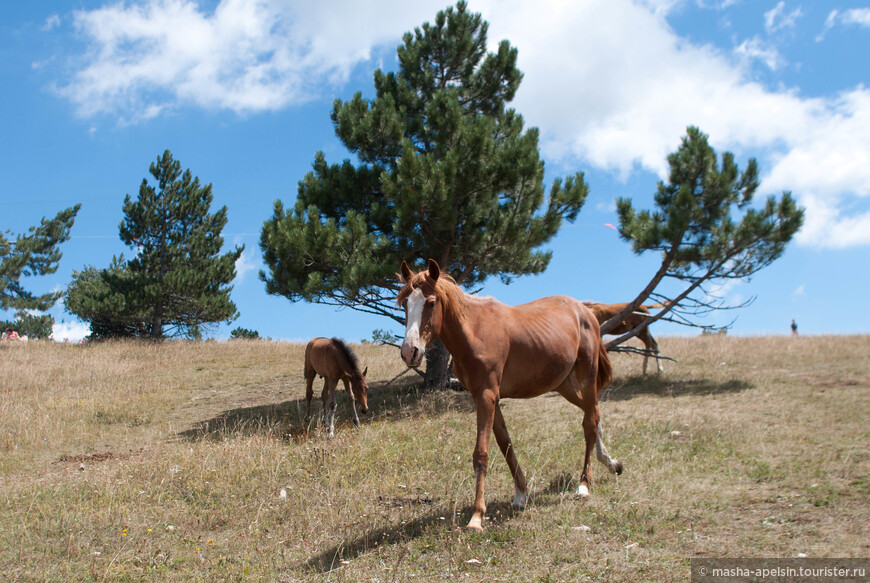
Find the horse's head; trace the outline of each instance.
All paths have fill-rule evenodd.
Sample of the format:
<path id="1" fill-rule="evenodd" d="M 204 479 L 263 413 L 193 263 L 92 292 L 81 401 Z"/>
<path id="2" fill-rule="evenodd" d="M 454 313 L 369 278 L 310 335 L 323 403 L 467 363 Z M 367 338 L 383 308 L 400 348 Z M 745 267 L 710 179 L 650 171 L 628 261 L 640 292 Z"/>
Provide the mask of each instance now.
<path id="1" fill-rule="evenodd" d="M 366 379 L 367 367 L 359 374 L 350 375 L 351 389 L 353 393 L 355 401 L 359 404 L 361 413 L 366 415 L 368 411 L 367 402 L 367 398 L 368 384 Z"/>
<path id="2" fill-rule="evenodd" d="M 402 359 L 410 367 L 418 367 L 422 362 L 424 353 L 440 335 L 443 312 L 442 305 L 443 301 L 437 285 L 440 274 L 440 268 L 434 260 L 430 258 L 427 270 L 414 274 L 404 260 L 401 265 L 400 278 L 403 285 L 396 302 L 405 309 L 406 321 L 406 332 L 401 348 Z"/>

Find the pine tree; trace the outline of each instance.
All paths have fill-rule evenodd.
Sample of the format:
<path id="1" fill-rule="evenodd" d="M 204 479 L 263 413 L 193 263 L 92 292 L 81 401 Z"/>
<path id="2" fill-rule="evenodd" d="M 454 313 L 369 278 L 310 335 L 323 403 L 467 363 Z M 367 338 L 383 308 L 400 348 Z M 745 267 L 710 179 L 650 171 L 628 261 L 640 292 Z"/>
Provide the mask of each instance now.
<path id="1" fill-rule="evenodd" d="M 557 233 L 563 219 L 574 220 L 588 193 L 581 173 L 553 182 L 546 205 L 537 129 L 524 130 L 522 117 L 509 107 L 523 76 L 516 66 L 517 50 L 503 40 L 495 53 L 487 53 L 487 23 L 461 3 L 437 14 L 435 22 L 406 33 L 398 50 L 399 70 L 395 73 L 374 72 L 375 98 L 369 102 L 358 93 L 348 102 L 335 100 L 331 116 L 338 137 L 357 160 L 328 165 L 323 152 L 316 153 L 312 171 L 300 182 L 295 207 L 287 209 L 277 200 L 273 215 L 263 226 L 260 244 L 269 273 L 260 272 L 268 292 L 289 298 L 346 307 L 403 321 L 403 314 L 394 304 L 397 287 L 396 270 L 402 260 L 420 264 L 433 257 L 465 287 L 479 284 L 494 274 L 507 281 L 518 275 L 541 273 L 547 266 L 552 253 L 538 249 Z M 427 360 L 427 383 L 438 384 L 445 379 L 446 351 Z"/>
<path id="2" fill-rule="evenodd" d="M 47 311 L 62 296 L 63 292 L 51 292 L 37 295 L 27 290 L 21 278 L 51 274 L 57 271 L 62 254 L 59 246 L 69 239 L 71 229 L 81 205 L 76 205 L 58 213 L 53 219 L 42 219 L 39 227 L 31 227 L 26 234 L 20 234 L 13 237 L 7 237 L 10 233 L 0 233 L 0 310 L 17 310 L 17 320 L 10 325 L 18 329 L 24 321 L 32 324 L 32 320 L 27 320 L 25 310 Z M 44 334 L 46 324 L 44 318 L 38 328 Z"/>
<path id="3" fill-rule="evenodd" d="M 638 254 L 654 250 L 662 255 L 662 265 L 649 283 L 628 306 L 601 326 L 602 334 L 614 329 L 625 317 L 649 297 L 666 304 L 667 308 L 631 331 L 608 343 L 611 350 L 635 335 L 641 329 L 668 313 L 675 315 L 674 321 L 698 327 L 697 318 L 713 311 L 745 306 L 730 306 L 706 293 L 705 285 L 736 279 L 747 279 L 779 258 L 803 222 L 804 210 L 799 208 L 789 192 L 783 192 L 780 198 L 769 196 L 760 210 L 751 206 L 759 183 L 757 161 L 751 158 L 741 173 L 731 152 L 724 152 L 719 160 L 706 135 L 695 127 L 689 127 L 677 151 L 667 156 L 670 170 L 668 183 L 660 182 L 654 199 L 657 211 L 635 210 L 630 198 L 617 199 L 621 238 L 631 243 L 633 251 Z M 679 284 L 677 293 L 667 295 L 653 292 L 665 278 Z"/>
<path id="4" fill-rule="evenodd" d="M 226 206 L 210 214 L 213 198 L 210 184 L 202 186 L 189 170 L 182 172 L 181 165 L 167 149 L 150 167 L 150 173 L 156 182 L 156 188 L 144 178 L 135 201 L 127 194 L 123 207 L 125 217 L 118 227 L 121 240 L 137 252 L 133 259 L 114 258 L 112 266 L 104 271 L 91 268 L 77 274 L 67 296 L 67 309 L 91 323 L 94 336 L 146 335 L 158 340 L 166 335 L 199 338 L 204 325 L 225 321 L 229 323 L 237 317 L 236 305 L 230 299 L 231 283 L 235 276 L 235 263 L 243 251 L 242 246 L 220 255 L 223 239 L 220 234 L 227 221 Z"/>

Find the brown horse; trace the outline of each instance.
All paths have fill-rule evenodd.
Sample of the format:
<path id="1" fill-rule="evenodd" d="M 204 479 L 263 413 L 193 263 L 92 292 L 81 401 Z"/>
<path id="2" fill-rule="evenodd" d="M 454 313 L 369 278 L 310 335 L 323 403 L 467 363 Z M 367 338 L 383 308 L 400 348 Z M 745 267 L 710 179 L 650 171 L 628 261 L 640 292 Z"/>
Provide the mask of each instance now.
<path id="1" fill-rule="evenodd" d="M 441 274 L 437 263 L 430 259 L 428 269 L 414 274 L 403 261 L 400 275 L 403 286 L 396 301 L 406 312 L 406 333 L 401 349 L 402 358 L 410 368 L 420 366 L 425 350 L 438 337 L 453 357 L 455 374 L 473 396 L 477 414 L 477 437 L 472 459 L 477 483 L 473 511 L 468 529 L 482 530 L 486 506 L 484 500 L 484 481 L 487 470 L 490 438 L 493 432 L 510 469 L 515 485 L 514 506 L 524 507 L 527 492 L 527 484 L 516 457 L 499 404 L 501 398 L 530 398 L 554 391 L 582 409 L 586 448 L 578 495 L 589 496 L 589 467 L 592 448 L 596 446 L 598 459 L 614 474 L 622 473 L 622 464 L 608 455 L 601 438 L 597 395 L 611 380 L 612 368 L 600 337 L 599 326 L 593 315 L 581 302 L 566 296 L 552 296 L 518 306 L 508 306 L 493 299 L 465 294 L 449 276 Z"/>
<path id="2" fill-rule="evenodd" d="M 620 335 L 629 332 L 649 318 L 649 309 L 656 309 L 665 307 L 666 305 L 659 303 L 644 305 L 639 305 L 616 327 L 607 332 L 608 335 Z M 583 302 L 595 316 L 598 322 L 602 324 L 618 313 L 627 306 L 629 302 L 614 304 L 604 304 L 588 302 Z M 658 371 L 663 372 L 661 361 L 658 356 L 659 352 L 658 345 L 652 336 L 648 326 L 637 332 L 637 338 L 643 342 L 646 350 L 653 353 L 656 361 Z M 649 355 L 645 353 L 643 363 L 643 374 L 646 375 Z"/>
<path id="3" fill-rule="evenodd" d="M 360 402 L 360 409 L 363 414 L 367 414 L 367 395 L 368 385 L 366 379 L 367 368 L 360 373 L 358 359 L 348 345 L 338 338 L 315 338 L 308 342 L 305 353 L 304 374 L 306 381 L 306 399 L 307 407 L 306 422 L 310 421 L 311 413 L 310 408 L 313 395 L 313 382 L 316 375 L 320 375 L 325 380 L 322 393 L 323 411 L 323 424 L 328 427 L 329 438 L 334 438 L 334 422 L 336 405 L 335 392 L 338 380 L 342 380 L 346 389 L 354 423 L 358 427 L 360 423 L 354 402 Z"/>

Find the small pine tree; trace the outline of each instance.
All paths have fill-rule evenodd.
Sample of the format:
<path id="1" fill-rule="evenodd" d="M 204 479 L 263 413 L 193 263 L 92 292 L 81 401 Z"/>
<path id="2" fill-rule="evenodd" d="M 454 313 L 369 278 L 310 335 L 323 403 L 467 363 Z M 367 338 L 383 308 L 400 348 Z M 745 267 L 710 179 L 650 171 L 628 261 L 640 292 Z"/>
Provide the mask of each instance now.
<path id="1" fill-rule="evenodd" d="M 149 168 L 156 183 L 156 188 L 143 179 L 137 200 L 127 194 L 123 207 L 125 217 L 119 227 L 120 239 L 137 252 L 132 259 L 114 258 L 110 268 L 103 270 L 88 268 L 76 274 L 67 296 L 67 309 L 90 323 L 94 337 L 131 336 L 147 335 L 157 340 L 169 335 L 200 339 L 203 326 L 223 321 L 230 322 L 238 316 L 236 307 L 230 298 L 231 283 L 235 276 L 235 263 L 245 247 L 219 254 L 223 243 L 221 232 L 227 221 L 227 208 L 223 207 L 213 214 L 209 211 L 213 199 L 211 185 L 202 186 L 189 170 L 182 171 L 180 164 L 167 149 Z"/>
<path id="2" fill-rule="evenodd" d="M 238 327 L 231 331 L 231 339 L 244 339 L 251 340 L 260 338 L 258 331 L 244 328 Z"/>

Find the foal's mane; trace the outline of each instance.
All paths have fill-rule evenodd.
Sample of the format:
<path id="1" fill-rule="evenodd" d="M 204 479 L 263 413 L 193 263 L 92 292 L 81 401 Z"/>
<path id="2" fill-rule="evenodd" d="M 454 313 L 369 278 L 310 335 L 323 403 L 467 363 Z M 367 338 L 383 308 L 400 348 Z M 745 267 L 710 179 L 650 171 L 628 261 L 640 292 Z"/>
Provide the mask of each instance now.
<path id="1" fill-rule="evenodd" d="M 362 374 L 359 368 L 359 364 L 358 357 L 342 339 L 335 337 L 332 339 L 333 345 L 343 353 L 347 359 L 352 371 L 353 376 L 357 377 L 362 376 Z"/>

